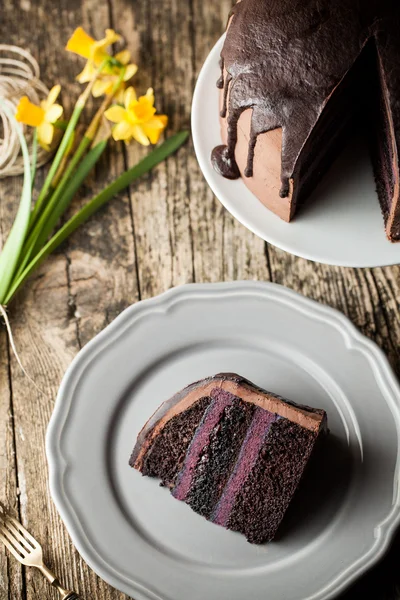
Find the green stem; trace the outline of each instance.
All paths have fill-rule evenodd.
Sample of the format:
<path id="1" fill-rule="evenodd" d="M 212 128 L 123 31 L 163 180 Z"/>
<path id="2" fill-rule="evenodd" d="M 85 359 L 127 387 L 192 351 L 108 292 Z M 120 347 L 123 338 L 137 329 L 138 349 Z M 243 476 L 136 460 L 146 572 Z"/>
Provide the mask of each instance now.
<path id="1" fill-rule="evenodd" d="M 32 260 L 22 273 L 12 282 L 4 304 L 8 304 L 25 281 L 47 256 L 51 253 L 82 224 L 89 219 L 92 215 L 115 195 L 127 187 L 130 183 L 148 172 L 174 152 L 185 142 L 188 136 L 188 132 L 181 132 L 168 139 L 139 163 L 132 168 L 125 172 L 106 188 L 91 200 L 58 231 Z"/>
<path id="2" fill-rule="evenodd" d="M 63 157 L 68 147 L 70 139 L 74 131 L 82 111 L 84 105 L 77 104 L 75 107 L 72 115 L 53 161 L 33 210 L 31 215 L 30 224 L 30 230 L 31 232 L 44 206 L 49 189 Z"/>
<path id="3" fill-rule="evenodd" d="M 20 141 L 24 165 L 24 180 L 20 203 L 17 214 L 10 232 L 0 254 L 0 304 L 3 304 L 11 286 L 15 278 L 15 273 L 28 227 L 31 208 L 31 192 L 32 188 L 31 177 L 31 168 L 28 148 L 21 127 L 16 121 L 14 116 L 8 104 L 0 98 L 0 104 L 13 125 Z"/>
<path id="4" fill-rule="evenodd" d="M 60 182 L 55 190 L 47 202 L 30 231 L 22 253 L 23 258 L 18 269 L 17 276 L 21 273 L 29 262 L 32 256 L 41 248 L 51 232 L 54 226 L 49 220 L 50 216 L 60 199 L 71 175 L 92 141 L 88 138 L 84 137 L 72 159 L 68 165 Z"/>
<path id="5" fill-rule="evenodd" d="M 41 249 L 47 240 L 61 216 L 68 207 L 72 198 L 94 164 L 88 168 L 87 167 L 99 150 L 92 153 L 88 164 L 85 162 L 80 170 L 79 176 L 75 174 L 70 189 L 76 188 L 71 197 L 69 190 L 67 194 L 64 193 L 72 176 L 94 138 L 98 130 L 101 118 L 104 112 L 111 102 L 113 95 L 106 97 L 93 118 L 85 134 L 54 191 L 50 190 L 50 195 L 39 217 L 30 232 L 24 245 L 24 249 L 22 254 L 23 258 L 19 266 L 17 273 L 17 277 L 21 274 L 26 266 L 30 261 Z M 102 149 L 95 162 L 97 161 L 103 151 Z"/>
<path id="6" fill-rule="evenodd" d="M 108 142 L 104 141 L 96 145 L 79 165 L 69 183 L 68 181 L 70 173 L 65 172 L 65 185 L 59 185 L 49 202 L 44 209 L 29 237 L 23 249 L 23 260 L 18 269 L 16 276 L 17 278 L 23 272 L 26 266 L 30 261 L 42 248 L 64 212 L 66 211 L 77 191 L 102 154 Z M 78 157 L 74 165 L 74 169 L 87 147 L 91 143 L 91 139 L 83 137 L 80 147 L 81 151 L 76 153 L 74 157 Z"/>
<path id="7" fill-rule="evenodd" d="M 106 59 L 97 70 L 95 76 L 89 83 L 85 90 L 78 99 L 72 115 L 51 166 L 31 215 L 30 224 L 30 231 L 31 231 L 37 220 L 46 202 L 47 196 L 54 177 L 56 174 L 63 157 L 68 148 L 70 139 L 75 129 L 81 114 L 97 78 L 108 61 Z"/>
<path id="8" fill-rule="evenodd" d="M 31 168 L 31 170 L 32 189 L 34 188 L 36 172 L 37 162 L 37 130 L 38 129 L 34 128 L 32 142 Z"/>

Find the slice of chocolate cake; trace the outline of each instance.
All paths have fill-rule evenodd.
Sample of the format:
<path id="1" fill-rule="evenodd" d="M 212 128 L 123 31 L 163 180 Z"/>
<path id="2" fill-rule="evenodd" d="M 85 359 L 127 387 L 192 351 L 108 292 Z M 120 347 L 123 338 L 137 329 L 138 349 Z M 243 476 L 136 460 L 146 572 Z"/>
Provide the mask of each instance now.
<path id="1" fill-rule="evenodd" d="M 158 478 L 163 486 L 168 487 L 175 498 L 185 502 L 196 512 L 218 525 L 244 534 L 249 542 L 260 544 L 273 539 L 296 490 L 320 434 L 327 430 L 326 413 L 322 410 L 297 405 L 262 389 L 235 374 L 220 374 L 190 385 L 161 406 L 140 432 L 129 464 L 146 476 Z"/>
<path id="2" fill-rule="evenodd" d="M 233 8 L 221 57 L 222 75 L 217 85 L 221 88 L 221 121 L 223 145 L 213 149 L 212 164 L 223 176 L 233 179 L 242 176 L 249 189 L 270 209 L 286 221 L 290 221 L 311 193 L 338 154 L 352 130 L 360 125 L 370 139 L 378 194 L 389 240 L 395 242 L 400 240 L 399 146 L 400 140 L 400 1 L 394 0 L 241 0 Z"/>

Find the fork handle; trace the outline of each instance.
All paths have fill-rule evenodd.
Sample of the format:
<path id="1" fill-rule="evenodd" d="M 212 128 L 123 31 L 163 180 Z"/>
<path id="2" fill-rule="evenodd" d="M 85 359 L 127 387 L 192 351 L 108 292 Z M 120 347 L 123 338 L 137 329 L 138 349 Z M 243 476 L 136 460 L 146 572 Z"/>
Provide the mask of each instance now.
<path id="1" fill-rule="evenodd" d="M 52 586 L 56 588 L 60 595 L 61 600 L 81 600 L 75 592 L 64 589 L 61 585 L 57 577 L 46 565 L 42 564 L 39 568 L 43 574 L 51 584 Z"/>
<path id="2" fill-rule="evenodd" d="M 81 600 L 81 598 L 76 593 L 72 591 L 64 590 L 61 586 L 56 584 L 55 586 L 59 592 L 61 600 Z"/>

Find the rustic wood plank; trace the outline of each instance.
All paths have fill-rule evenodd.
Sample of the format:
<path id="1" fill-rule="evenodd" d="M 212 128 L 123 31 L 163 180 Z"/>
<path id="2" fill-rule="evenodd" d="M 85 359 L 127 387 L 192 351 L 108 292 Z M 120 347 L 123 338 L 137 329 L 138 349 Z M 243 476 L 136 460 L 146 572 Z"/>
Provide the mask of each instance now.
<path id="1" fill-rule="evenodd" d="M 26 369 L 46 393 L 41 396 L 22 375 L 14 359 L 10 360 L 14 398 L 15 431 L 22 434 L 16 441 L 18 480 L 24 484 L 21 499 L 21 519 L 44 544 L 48 561 L 66 585 L 79 591 L 83 597 L 109 598 L 115 599 L 124 597 L 101 581 L 82 561 L 73 547 L 48 494 L 47 470 L 44 449 L 44 438 L 60 379 L 80 346 L 87 342 L 125 307 L 138 298 L 131 217 L 128 194 L 122 195 L 118 198 L 46 263 L 17 299 L 11 311 L 15 340 Z M 73 78 L 83 66 L 83 61 L 65 53 L 63 47 L 74 28 L 81 24 L 96 37 L 103 37 L 105 27 L 110 27 L 108 2 L 88 2 L 83 3 L 64 1 L 55 6 L 52 2 L 24 2 L 25 17 L 22 21 L 12 2 L 6 3 L 2 16 L 7 24 L 7 40 L 31 48 L 39 60 L 48 86 L 59 80 L 64 89 L 63 100 L 67 113 L 71 111 L 71 101 L 78 96 L 80 88 Z M 114 148 L 112 154 L 107 156 L 88 185 L 91 195 L 123 169 L 123 155 Z M 57 598 L 56 594 L 37 572 L 26 570 L 26 591 L 22 590 L 23 598 Z M 7 583 L 9 598 L 18 598 L 17 592 Z M 80 204 L 78 199 L 72 211 Z M 15 192 L 14 205 L 18 197 Z"/>
<path id="2" fill-rule="evenodd" d="M 11 381 L 9 370 L 8 341 L 3 330 L 0 334 L 0 499 L 18 515 L 18 487 L 16 477 L 16 459 L 14 434 L 19 433 L 13 429 L 14 421 Z M 18 600 L 22 599 L 23 578 L 22 569 L 10 555 L 0 552 L 0 598 L 14 598 Z"/>
<path id="3" fill-rule="evenodd" d="M 190 168 L 187 148 L 155 169 L 150 175 L 131 187 L 131 201 L 136 243 L 139 281 L 142 298 L 151 297 L 175 285 L 193 281 L 193 259 L 192 230 L 188 189 L 188 175 Z M 139 94 L 145 93 L 148 87 L 154 87 L 158 112 L 166 112 L 170 117 L 169 134 L 188 127 L 189 123 L 191 57 L 187 50 L 190 21 L 190 12 L 188 4 L 171 0 L 161 3 L 142 0 L 129 4 L 121 0 L 112 2 L 112 21 L 128 42 L 129 47 L 135 49 L 135 59 L 139 66 L 139 71 L 133 82 Z M 127 150 L 127 162 L 129 166 L 135 164 L 146 150 L 133 143 Z"/>
<path id="4" fill-rule="evenodd" d="M 23 509 L 25 498 L 24 480 L 18 480 L 17 458 L 16 445 L 25 436 L 20 428 L 15 414 L 14 391 L 9 357 L 10 353 L 9 343 L 3 324 L 3 320 L 0 316 L 0 474 L 0 500 L 20 517 Z M 4 553 L 1 549 L 0 554 L 0 600 L 12 599 L 21 600 L 25 599 L 25 573 L 23 569 L 9 553 Z M 1 181 L 0 208 L 0 247 L 2 246 L 11 227 L 17 206 L 16 200 L 21 194 L 22 185 L 20 177 Z"/>
<path id="5" fill-rule="evenodd" d="M 271 279 L 345 312 L 362 331 L 383 347 L 396 371 L 400 374 L 400 268 L 361 270 L 326 267 L 298 259 L 265 244 L 234 220 L 211 194 L 199 170 L 190 144 L 99 213 L 53 257 L 47 261 L 21 294 L 10 311 L 16 340 L 25 366 L 46 394 L 40 395 L 22 375 L 13 358 L 9 364 L 5 331 L 0 332 L 0 449 L 0 497 L 19 510 L 22 520 L 47 547 L 46 557 L 68 586 L 76 588 L 85 598 L 120 600 L 127 597 L 110 588 L 90 571 L 76 553 L 48 495 L 44 437 L 58 384 L 66 367 L 79 349 L 132 301 L 152 296 L 182 282 L 245 279 Z M 143 93 L 151 84 L 155 89 L 158 108 L 171 116 L 169 133 L 189 126 L 192 90 L 199 70 L 210 49 L 222 32 L 233 1 L 207 2 L 203 0 L 136 0 L 130 3 L 125 0 L 62 0 L 55 5 L 49 0 L 22 0 L 17 11 L 13 0 L 4 0 L 0 30 L 4 41 L 28 46 L 38 56 L 48 84 L 59 79 L 67 91 L 62 98 L 69 109 L 80 88 L 72 79 L 82 65 L 80 58 L 67 57 L 61 49 L 73 28 L 81 24 L 98 38 L 110 24 L 122 32 L 141 69 L 134 84 Z M 55 595 L 35 572 L 25 573 L 0 551 L 0 598 L 16 600 L 31 598 L 55 599 Z M 343 598 L 368 597 L 399 600 L 397 558 L 400 545 L 399 537 L 387 558 Z M 134 164 L 147 151 L 133 144 L 125 155 L 115 144 L 87 186 L 94 192 L 127 164 Z M 2 185 L 0 204 L 0 245 L 11 223 L 19 195 L 20 180 L 11 180 Z M 74 209 L 84 201 L 77 199 Z"/>

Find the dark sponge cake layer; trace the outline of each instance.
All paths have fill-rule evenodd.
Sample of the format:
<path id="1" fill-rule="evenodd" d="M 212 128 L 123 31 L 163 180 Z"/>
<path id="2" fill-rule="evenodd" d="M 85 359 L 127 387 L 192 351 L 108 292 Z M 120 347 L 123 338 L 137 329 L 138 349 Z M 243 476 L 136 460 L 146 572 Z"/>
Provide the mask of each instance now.
<path id="1" fill-rule="evenodd" d="M 203 397 L 193 405 L 184 413 L 178 415 L 168 423 L 163 429 L 162 434 L 155 439 L 147 454 L 143 465 L 142 474 L 151 477 L 155 477 L 161 480 L 162 484 L 168 487 L 172 487 L 184 461 L 188 447 L 197 428 L 203 417 L 204 412 L 212 401 L 211 397 Z M 131 459 L 131 466 L 133 466 Z"/>
<path id="2" fill-rule="evenodd" d="M 257 462 L 238 495 L 226 525 L 228 529 L 243 532 L 251 543 L 262 543 L 273 539 L 300 481 L 313 449 L 317 437 L 315 433 L 306 430 L 284 419 L 280 419 L 273 423 L 260 452 Z"/>
<path id="3" fill-rule="evenodd" d="M 220 421 L 210 434 L 208 443 L 197 463 L 192 485 L 186 501 L 196 512 L 209 519 L 230 475 L 231 470 L 235 464 L 242 445 L 255 411 L 255 407 L 238 399 L 226 407 Z M 220 391 L 219 396 L 227 393 Z"/>

